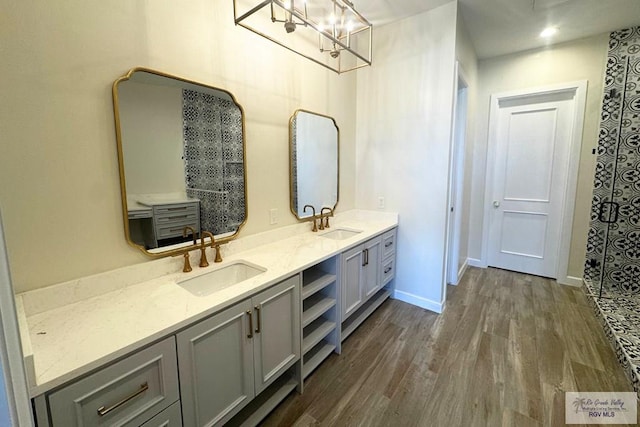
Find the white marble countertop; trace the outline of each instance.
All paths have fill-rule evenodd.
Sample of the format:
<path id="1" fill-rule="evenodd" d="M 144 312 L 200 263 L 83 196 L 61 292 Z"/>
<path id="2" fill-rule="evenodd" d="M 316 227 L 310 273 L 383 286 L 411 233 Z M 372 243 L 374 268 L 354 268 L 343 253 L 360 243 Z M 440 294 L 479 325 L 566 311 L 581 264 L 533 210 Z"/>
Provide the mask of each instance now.
<path id="1" fill-rule="evenodd" d="M 17 305 L 23 343 L 31 396 L 34 397 L 148 344 L 179 330 L 305 269 L 325 259 L 340 253 L 396 226 L 398 222 L 397 214 L 362 211 L 350 211 L 336 216 L 328 232 L 342 227 L 362 231 L 344 240 L 332 240 L 310 231 L 310 222 L 291 226 L 232 242 L 227 249 L 223 246 L 223 262 L 204 268 L 197 268 L 198 251 L 192 251 L 193 272 L 181 273 L 182 257 L 152 261 L 143 265 L 114 271 L 16 295 Z M 238 260 L 244 260 L 265 268 L 265 272 L 245 281 L 207 296 L 196 296 L 177 285 L 176 281 L 210 272 Z M 213 252 L 208 252 L 209 259 L 213 259 Z"/>

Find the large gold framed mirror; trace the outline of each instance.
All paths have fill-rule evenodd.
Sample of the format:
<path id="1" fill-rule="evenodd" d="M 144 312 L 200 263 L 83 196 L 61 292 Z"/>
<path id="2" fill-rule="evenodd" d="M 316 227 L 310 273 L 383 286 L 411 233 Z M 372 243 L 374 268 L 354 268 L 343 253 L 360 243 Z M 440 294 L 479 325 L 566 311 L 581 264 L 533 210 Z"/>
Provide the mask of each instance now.
<path id="1" fill-rule="evenodd" d="M 290 178 L 291 212 L 300 220 L 312 218 L 312 211 L 304 208 L 307 204 L 313 206 L 318 214 L 324 206 L 335 210 L 339 199 L 339 129 L 335 121 L 332 117 L 300 109 L 291 116 L 289 125 L 290 143 Z"/>
<path id="2" fill-rule="evenodd" d="M 112 89 L 120 174 L 125 235 L 129 244 L 154 257 L 179 254 L 193 247 L 194 237 L 206 230 L 213 233 L 217 243 L 224 243 L 235 238 L 247 219 L 247 203 L 245 131 L 243 110 L 230 92 L 207 85 L 147 68 L 134 68 L 114 82 Z"/>

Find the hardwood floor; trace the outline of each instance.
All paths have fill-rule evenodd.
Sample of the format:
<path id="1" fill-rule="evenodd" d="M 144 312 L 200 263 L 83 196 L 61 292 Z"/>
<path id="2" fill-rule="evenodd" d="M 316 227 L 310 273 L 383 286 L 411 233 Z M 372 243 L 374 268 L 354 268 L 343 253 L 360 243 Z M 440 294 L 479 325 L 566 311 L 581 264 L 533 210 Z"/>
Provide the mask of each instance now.
<path id="1" fill-rule="evenodd" d="M 559 285 L 553 280 L 495 269 L 470 268 L 458 286 L 449 286 L 446 310 L 440 315 L 394 300 L 388 300 L 344 342 L 342 355 L 332 355 L 306 380 L 304 395 L 292 394 L 262 423 L 266 426 L 359 425 L 378 426 L 564 426 L 564 391 L 633 391 L 617 361 L 581 289 Z"/>

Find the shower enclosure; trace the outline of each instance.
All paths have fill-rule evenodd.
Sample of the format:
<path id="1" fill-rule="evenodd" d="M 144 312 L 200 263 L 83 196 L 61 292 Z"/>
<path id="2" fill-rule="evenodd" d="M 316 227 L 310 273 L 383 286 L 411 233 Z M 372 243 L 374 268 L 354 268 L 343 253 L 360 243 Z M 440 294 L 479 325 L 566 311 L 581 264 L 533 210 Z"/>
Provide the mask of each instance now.
<path id="1" fill-rule="evenodd" d="M 585 266 L 585 279 L 589 293 L 619 359 L 637 391 L 640 391 L 640 153 L 640 27 L 611 32 L 609 46 L 600 127 L 590 225 Z"/>

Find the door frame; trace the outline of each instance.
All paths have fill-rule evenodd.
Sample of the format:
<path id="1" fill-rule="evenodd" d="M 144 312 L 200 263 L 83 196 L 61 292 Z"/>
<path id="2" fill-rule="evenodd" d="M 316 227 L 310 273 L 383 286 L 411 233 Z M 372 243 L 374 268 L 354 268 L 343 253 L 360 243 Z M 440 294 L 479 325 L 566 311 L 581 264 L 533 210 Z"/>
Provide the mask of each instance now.
<path id="1" fill-rule="evenodd" d="M 445 278 L 446 284 L 457 285 L 466 268 L 466 260 L 463 266 L 459 268 L 462 219 L 462 211 L 464 187 L 464 173 L 465 151 L 468 134 L 467 130 L 469 97 L 469 80 L 459 61 L 456 61 L 454 102 L 450 152 L 448 200 L 447 213 L 448 217 L 447 226 L 447 244 Z M 463 90 L 464 106 L 460 106 L 459 99 Z M 459 110 L 463 107 L 464 111 Z"/>
<path id="2" fill-rule="evenodd" d="M 581 286 L 581 279 L 568 277 L 568 268 L 575 203 L 585 110 L 586 104 L 587 80 L 576 81 L 533 88 L 520 89 L 491 95 L 489 121 L 487 160 L 486 165 L 483 219 L 482 246 L 481 263 L 483 267 L 488 267 L 488 251 L 490 227 L 490 217 L 492 213 L 493 185 L 498 125 L 499 105 L 501 101 L 514 100 L 535 96 L 562 93 L 574 93 L 574 108 L 568 164 L 567 180 L 565 184 L 565 197 L 562 203 L 561 233 L 556 274 L 556 282 L 563 284 Z"/>

